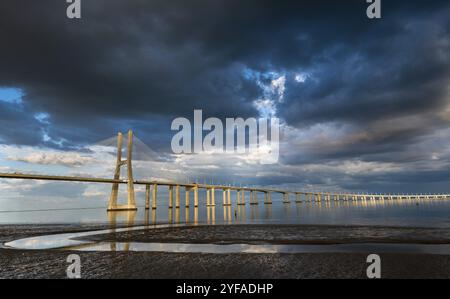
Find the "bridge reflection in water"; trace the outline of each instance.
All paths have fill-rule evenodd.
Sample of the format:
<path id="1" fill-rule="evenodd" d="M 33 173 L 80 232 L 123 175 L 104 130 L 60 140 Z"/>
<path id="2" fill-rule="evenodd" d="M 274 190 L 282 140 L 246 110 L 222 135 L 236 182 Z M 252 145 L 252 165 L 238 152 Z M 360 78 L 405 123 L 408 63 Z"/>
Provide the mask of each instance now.
<path id="1" fill-rule="evenodd" d="M 107 212 L 110 228 L 114 233 L 117 228 L 130 226 L 141 225 L 151 227 L 158 224 L 189 225 L 189 226 L 208 225 L 246 224 L 257 223 L 279 223 L 332 224 L 336 219 L 340 220 L 357 215 L 357 219 L 370 220 L 370 214 L 380 216 L 383 221 L 382 225 L 390 225 L 389 217 L 395 220 L 399 208 L 403 214 L 405 210 L 420 214 L 422 210 L 434 206 L 438 208 L 446 201 L 424 199 L 413 202 L 408 199 L 394 201 L 381 199 L 374 201 L 343 201 L 291 202 L 275 201 L 270 205 L 239 205 L 235 203 L 228 206 L 193 206 L 185 208 L 152 209 L 144 210 L 140 213 L 136 211 L 111 211 Z M 130 243 L 122 242 L 111 242 L 111 250 L 128 250 Z M 321 222 L 316 219 L 327 219 Z M 366 221 L 358 223 L 364 225 Z"/>
<path id="2" fill-rule="evenodd" d="M 366 211 L 376 211 L 377 208 L 398 207 L 405 208 L 414 206 L 438 204 L 444 202 L 441 200 L 418 199 L 412 202 L 410 199 L 401 199 L 393 201 L 380 199 L 375 201 L 324 201 L 301 202 L 275 202 L 269 205 L 243 205 L 233 204 L 226 206 L 219 207 L 215 206 L 194 206 L 182 208 L 154 209 L 144 209 L 144 217 L 137 217 L 138 210 L 112 211 L 107 212 L 109 225 L 112 229 L 118 225 L 122 226 L 167 224 L 187 224 L 191 225 L 208 224 L 232 224 L 247 223 L 259 220 L 263 221 L 268 220 L 298 218 L 327 211 L 335 211 L 339 210 L 344 211 L 349 207 L 353 211 L 357 210 Z M 272 214 L 275 205 L 276 215 Z"/>
<path id="3" fill-rule="evenodd" d="M 264 206 L 263 214 L 257 206 L 252 206 L 247 209 L 245 206 L 238 206 L 236 207 L 228 206 L 221 208 L 211 207 L 207 207 L 204 209 L 199 209 L 199 207 L 188 208 L 184 208 L 183 211 L 179 208 L 169 208 L 168 211 L 167 217 L 158 218 L 157 209 L 145 210 L 143 221 L 137 221 L 137 210 L 119 211 L 108 211 L 108 224 L 111 229 L 126 226 L 142 225 L 149 226 L 163 223 L 174 224 L 179 224 L 181 223 L 189 225 L 210 224 L 233 224 L 246 223 L 246 220 L 271 219 L 272 217 L 272 205 L 268 206 Z M 199 217 L 200 210 L 206 213 L 206 215 L 200 215 Z M 221 217 L 216 223 L 217 216 Z M 219 209 L 222 209 L 222 213 L 218 213 Z"/>
<path id="4" fill-rule="evenodd" d="M 223 224 L 233 224 L 246 223 L 247 220 L 256 220 L 260 219 L 260 211 L 259 207 L 254 205 L 250 206 L 248 212 L 245 206 L 240 205 L 235 207 L 231 206 L 224 206 L 223 208 L 216 208 L 215 206 L 209 206 L 205 209 L 200 209 L 207 214 L 201 216 L 199 221 L 199 215 L 200 211 L 199 207 L 186 208 L 182 209 L 178 208 L 169 208 L 167 218 L 158 219 L 157 209 L 149 209 L 145 210 L 143 221 L 137 221 L 137 210 L 113 211 L 107 211 L 108 222 L 111 233 L 115 233 L 119 227 L 123 231 L 123 227 L 129 227 L 131 232 L 133 226 L 142 224 L 149 227 L 161 223 L 195 225 L 204 224 L 208 225 Z M 110 241 L 110 251 L 128 251 L 130 247 L 130 242 L 118 242 Z M 262 219 L 272 219 L 272 205 L 265 205 Z M 219 209 L 222 210 L 219 221 L 215 222 Z M 184 215 L 180 214 L 184 211 Z"/>

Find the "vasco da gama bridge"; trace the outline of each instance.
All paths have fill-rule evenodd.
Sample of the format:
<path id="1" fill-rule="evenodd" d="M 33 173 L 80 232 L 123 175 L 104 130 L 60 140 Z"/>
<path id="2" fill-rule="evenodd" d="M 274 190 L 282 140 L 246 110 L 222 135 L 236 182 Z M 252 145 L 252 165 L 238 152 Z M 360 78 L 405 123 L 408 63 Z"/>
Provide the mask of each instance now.
<path id="1" fill-rule="evenodd" d="M 126 159 L 122 159 L 123 134 L 119 132 L 117 138 L 117 160 L 113 179 L 64 176 L 41 175 L 37 174 L 7 173 L 0 173 L 0 178 L 17 179 L 47 180 L 56 181 L 100 183 L 112 184 L 112 188 L 107 211 L 137 210 L 135 196 L 134 185 L 146 185 L 145 200 L 145 209 L 157 209 L 158 187 L 163 186 L 168 187 L 168 204 L 169 208 L 179 208 L 181 204 L 180 188 L 184 188 L 185 192 L 185 207 L 191 206 L 191 191 L 193 194 L 193 203 L 194 207 L 198 207 L 199 203 L 199 194 L 200 190 L 206 191 L 206 206 L 215 206 L 216 202 L 216 191 L 222 191 L 222 202 L 223 206 L 231 206 L 231 200 L 232 192 L 236 197 L 236 205 L 246 205 L 246 194 L 249 194 L 249 205 L 256 205 L 260 203 L 257 195 L 263 195 L 263 204 L 272 204 L 272 194 L 276 193 L 281 194 L 284 203 L 290 203 L 293 197 L 296 202 L 347 201 L 361 201 L 394 200 L 400 199 L 405 200 L 450 199 L 450 194 L 362 194 L 346 193 L 312 192 L 245 187 L 192 183 L 185 183 L 156 181 L 134 180 L 133 178 L 132 159 L 133 133 L 130 129 L 128 133 L 127 154 Z M 118 197 L 119 185 L 126 185 L 127 189 L 127 204 L 118 204 Z M 127 175 L 126 179 L 120 179 L 120 170 L 122 166 L 127 166 Z"/>

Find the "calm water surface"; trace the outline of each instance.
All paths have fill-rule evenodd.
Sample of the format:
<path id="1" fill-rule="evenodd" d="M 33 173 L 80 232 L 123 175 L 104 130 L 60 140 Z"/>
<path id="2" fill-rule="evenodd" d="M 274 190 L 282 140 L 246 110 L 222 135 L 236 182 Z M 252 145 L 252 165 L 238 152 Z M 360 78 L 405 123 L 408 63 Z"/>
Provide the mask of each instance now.
<path id="1" fill-rule="evenodd" d="M 158 209 L 146 211 L 142 206 L 137 212 L 107 212 L 105 207 L 99 208 L 8 212 L 0 212 L 0 224 L 23 224 L 72 223 L 90 223 L 145 224 L 168 223 L 206 223 L 210 224 L 233 223 L 268 223 L 301 224 L 364 225 L 383 225 L 423 227 L 450 227 L 450 200 L 395 200 L 391 201 L 381 200 L 366 202 L 343 201 L 339 202 L 309 202 L 284 204 L 280 201 L 274 201 L 272 205 L 266 205 L 262 203 L 255 205 L 237 206 L 234 201 L 231 207 L 223 207 L 221 203 L 216 201 L 216 207 L 206 207 L 204 198 L 200 198 L 200 206 L 196 208 L 189 208 L 169 209 L 166 202 L 158 202 Z"/>

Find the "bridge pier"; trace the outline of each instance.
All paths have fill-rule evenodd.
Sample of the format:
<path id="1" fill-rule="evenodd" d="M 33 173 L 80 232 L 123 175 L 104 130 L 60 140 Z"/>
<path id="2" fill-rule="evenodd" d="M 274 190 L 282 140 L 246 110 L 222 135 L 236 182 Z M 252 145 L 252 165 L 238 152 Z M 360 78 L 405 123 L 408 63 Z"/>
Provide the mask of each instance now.
<path id="1" fill-rule="evenodd" d="M 257 194 L 257 191 L 255 190 L 256 191 L 251 191 L 252 199 L 251 203 L 252 205 L 256 205 L 260 204 L 258 202 Z"/>
<path id="2" fill-rule="evenodd" d="M 223 189 L 223 206 L 231 206 L 231 192 L 230 188 L 227 188 Z"/>
<path id="3" fill-rule="evenodd" d="M 264 204 L 272 204 L 271 195 L 271 193 L 269 192 L 264 192 Z"/>
<path id="4" fill-rule="evenodd" d="M 175 206 L 176 208 L 180 208 L 180 187 L 178 184 L 175 188 L 175 195 L 176 201 Z"/>
<path id="5" fill-rule="evenodd" d="M 246 205 L 245 198 L 245 190 L 240 189 L 242 190 L 239 191 L 240 195 L 240 203 L 237 204 L 239 205 Z"/>
<path id="6" fill-rule="evenodd" d="M 157 196 L 158 186 L 159 185 L 155 184 L 153 186 L 152 195 L 153 193 L 152 200 L 152 209 L 156 209 L 157 207 Z"/>
<path id="7" fill-rule="evenodd" d="M 194 192 L 194 207 L 197 208 L 199 203 L 198 200 L 198 186 L 196 186 L 193 188 Z"/>
<path id="8" fill-rule="evenodd" d="M 173 186 L 171 186 L 173 185 L 169 186 L 169 209 L 173 208 Z"/>
<path id="9" fill-rule="evenodd" d="M 145 198 L 145 208 L 147 211 L 150 207 L 150 185 L 146 185 Z"/>
<path id="10" fill-rule="evenodd" d="M 188 208 L 189 208 L 190 202 L 190 187 L 185 187 L 185 207 Z"/>
<path id="11" fill-rule="evenodd" d="M 250 196 L 249 203 L 250 205 L 254 205 L 255 204 L 254 201 L 254 192 L 255 191 L 251 190 L 250 191 L 249 198 Z"/>
<path id="12" fill-rule="evenodd" d="M 132 154 L 133 134 L 131 130 L 129 130 L 128 133 L 127 156 L 127 160 L 122 160 L 122 153 L 123 135 L 119 131 L 117 138 L 117 157 L 115 171 L 114 176 L 114 180 L 120 180 L 120 172 L 121 166 L 126 165 L 127 167 L 127 204 L 123 205 L 119 205 L 117 204 L 119 185 L 117 182 L 113 183 L 112 189 L 108 206 L 107 210 L 110 211 L 137 210 L 137 207 L 135 201 L 134 182 L 133 178 L 132 165 Z"/>
<path id="13" fill-rule="evenodd" d="M 322 196 L 322 195 L 318 193 L 317 195 L 316 193 L 316 200 L 317 202 L 321 202 Z"/>
<path id="14" fill-rule="evenodd" d="M 211 206 L 215 206 L 215 189 L 213 186 L 210 190 L 211 200 Z"/>
<path id="15" fill-rule="evenodd" d="M 285 203 L 290 203 L 289 197 L 289 193 L 287 192 L 283 194 L 283 203 L 287 204 Z"/>

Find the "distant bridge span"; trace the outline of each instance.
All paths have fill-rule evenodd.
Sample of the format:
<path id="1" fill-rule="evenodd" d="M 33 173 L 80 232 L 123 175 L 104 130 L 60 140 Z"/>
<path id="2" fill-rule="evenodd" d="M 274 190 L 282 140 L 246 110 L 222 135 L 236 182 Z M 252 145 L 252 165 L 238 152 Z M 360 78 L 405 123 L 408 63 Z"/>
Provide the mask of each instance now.
<path id="1" fill-rule="evenodd" d="M 249 203 L 252 205 L 260 204 L 257 198 L 258 193 L 264 194 L 264 204 L 272 204 L 272 193 L 276 193 L 283 194 L 283 203 L 290 203 L 290 195 L 295 195 L 295 202 L 326 201 L 365 201 L 384 200 L 407 199 L 413 200 L 424 199 L 450 199 L 450 194 L 366 194 L 344 193 L 294 191 L 265 188 L 247 187 L 193 183 L 182 183 L 166 181 L 156 181 L 134 180 L 132 172 L 132 146 L 133 134 L 131 130 L 128 133 L 127 159 L 122 161 L 122 147 L 123 137 L 121 133 L 118 134 L 117 149 L 117 161 L 114 179 L 85 177 L 14 173 L 0 173 L 0 178 L 13 179 L 47 180 L 54 181 L 100 183 L 112 184 L 112 190 L 108 207 L 108 211 L 123 210 L 137 210 L 135 199 L 134 185 L 146 185 L 146 190 L 145 197 L 146 201 L 145 208 L 150 210 L 150 197 L 152 197 L 151 209 L 157 209 L 157 196 L 158 186 L 165 186 L 169 188 L 169 208 L 173 208 L 174 204 L 174 192 L 175 194 L 175 207 L 180 208 L 180 188 L 185 188 L 185 206 L 190 207 L 190 191 L 193 191 L 194 197 L 194 206 L 198 208 L 198 193 L 200 188 L 206 190 L 207 206 L 215 206 L 215 190 L 223 190 L 223 206 L 231 206 L 231 190 L 236 193 L 238 205 L 246 205 L 245 192 L 250 192 L 250 198 Z M 128 202 L 124 205 L 117 205 L 118 190 L 120 184 L 126 184 L 128 193 Z M 120 167 L 126 165 L 127 167 L 127 179 L 120 179 Z"/>

